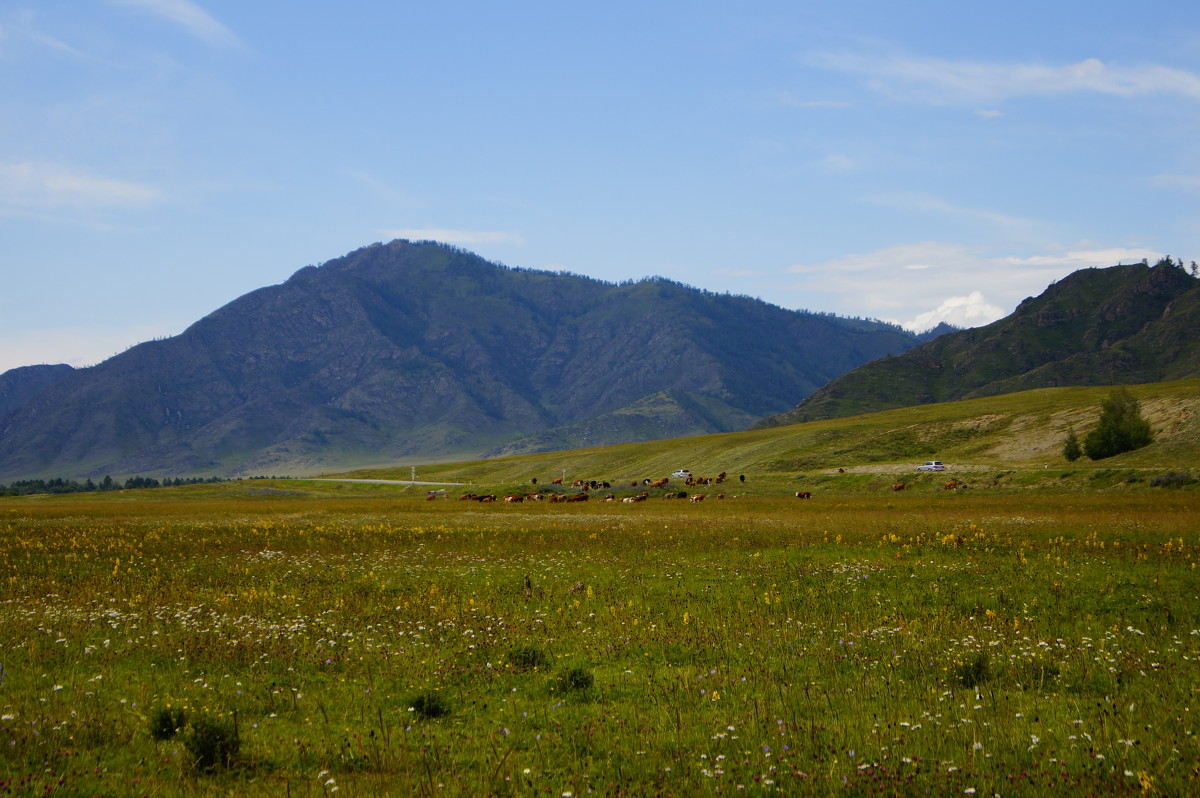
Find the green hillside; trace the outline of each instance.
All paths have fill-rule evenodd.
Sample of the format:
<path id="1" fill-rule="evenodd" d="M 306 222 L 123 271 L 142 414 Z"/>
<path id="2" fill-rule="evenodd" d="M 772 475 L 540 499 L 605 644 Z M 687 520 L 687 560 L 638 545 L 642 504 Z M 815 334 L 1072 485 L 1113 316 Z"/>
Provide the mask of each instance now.
<path id="1" fill-rule="evenodd" d="M 681 467 L 709 477 L 723 470 L 733 477 L 731 491 L 768 483 L 776 487 L 799 476 L 840 478 L 849 486 L 892 473 L 916 478 L 915 465 L 929 458 L 946 461 L 949 475 L 968 480 L 1003 469 L 1018 473 L 1052 472 L 1057 480 L 1065 469 L 1080 476 L 1121 468 L 1167 471 L 1200 468 L 1200 379 L 1134 385 L 1129 388 L 1155 432 L 1155 441 L 1149 447 L 1107 460 L 1067 463 L 1060 451 L 1069 427 L 1082 436 L 1095 425 L 1108 387 L 1047 388 L 978 399 L 925 405 L 781 427 L 467 462 L 417 466 L 418 479 L 486 485 L 518 485 L 536 477 L 543 483 L 554 477 L 607 480 L 619 484 L 642 478 L 664 476 Z M 348 477 L 407 480 L 413 472 L 407 467 L 360 470 Z M 940 475 L 922 475 L 932 485 Z M 744 487 L 735 478 L 741 474 L 748 476 Z"/>

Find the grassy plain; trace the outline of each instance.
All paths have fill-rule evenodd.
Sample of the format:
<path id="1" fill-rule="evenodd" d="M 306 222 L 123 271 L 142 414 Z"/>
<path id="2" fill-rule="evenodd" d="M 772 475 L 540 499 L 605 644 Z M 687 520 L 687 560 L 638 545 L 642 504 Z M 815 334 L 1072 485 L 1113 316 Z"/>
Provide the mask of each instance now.
<path id="1" fill-rule="evenodd" d="M 1179 795 L 1195 793 L 1200 772 L 1195 704 L 1200 686 L 1199 495 L 1194 487 L 1162 488 L 1111 470 L 1096 480 L 1009 471 L 970 472 L 975 490 L 942 491 L 942 475 L 914 480 L 902 493 L 879 489 L 887 474 L 851 472 L 800 479 L 784 470 L 730 489 L 727 500 L 513 505 L 423 500 L 425 488 L 295 481 L 229 483 L 111 494 L 0 499 L 0 665 L 0 787 L 15 795 L 689 795 L 754 793 L 920 795 Z M 790 497 L 797 485 L 818 489 L 810 501 Z"/>

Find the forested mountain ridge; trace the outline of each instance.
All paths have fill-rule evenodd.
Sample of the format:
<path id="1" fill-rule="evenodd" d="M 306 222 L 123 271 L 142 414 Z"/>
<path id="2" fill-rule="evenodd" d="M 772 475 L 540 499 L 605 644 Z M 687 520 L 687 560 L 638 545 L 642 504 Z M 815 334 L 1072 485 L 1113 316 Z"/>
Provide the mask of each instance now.
<path id="1" fill-rule="evenodd" d="M 1168 258 L 1154 266 L 1139 264 L 1080 270 L 1049 286 L 1039 297 L 1025 299 L 1010 315 L 987 326 L 946 334 L 901 354 L 868 363 L 831 381 L 787 412 L 765 419 L 755 426 L 770 427 L 928 403 L 975 398 L 1036 388 L 1081 385 L 1130 384 L 1200 377 L 1200 281 Z"/>
<path id="2" fill-rule="evenodd" d="M 0 478 L 118 474 L 176 475 L 302 472 L 415 458 L 475 457 L 490 450 L 532 451 L 738 429 L 784 409 L 841 373 L 870 360 L 909 349 L 919 339 L 892 325 L 784 309 L 747 297 L 711 294 L 658 278 L 617 285 L 575 275 L 501 267 L 463 251 L 437 244 L 396 241 L 367 247 L 321 265 L 303 268 L 285 282 L 244 295 L 192 325 L 178 336 L 141 344 L 92 368 L 36 373 L 45 383 L 0 405 Z"/>

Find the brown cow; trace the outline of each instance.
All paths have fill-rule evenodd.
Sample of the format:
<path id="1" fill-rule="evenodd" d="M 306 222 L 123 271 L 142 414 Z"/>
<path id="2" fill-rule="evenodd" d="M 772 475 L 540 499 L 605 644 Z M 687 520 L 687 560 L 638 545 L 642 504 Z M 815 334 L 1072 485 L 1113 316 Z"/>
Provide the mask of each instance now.
<path id="1" fill-rule="evenodd" d="M 523 502 L 525 498 L 523 495 L 518 495 L 514 494 L 504 496 L 503 501 L 506 503 L 519 503 Z"/>
<path id="2" fill-rule="evenodd" d="M 947 490 L 955 490 L 958 486 L 957 480 L 951 480 L 945 484 L 944 489 Z"/>
<path id="3" fill-rule="evenodd" d="M 660 479 L 652 481 L 650 484 L 650 488 L 661 488 L 665 486 L 669 482 L 669 478 L 664 477 Z"/>
<path id="4" fill-rule="evenodd" d="M 551 484 L 554 485 L 562 485 L 563 481 L 564 480 L 560 477 L 561 478 L 554 478 L 551 480 Z"/>
<path id="5" fill-rule="evenodd" d="M 707 494 L 695 494 L 689 497 L 690 502 L 700 502 L 704 500 Z"/>
<path id="6" fill-rule="evenodd" d="M 891 486 L 891 491 L 903 491 L 906 487 L 905 483 L 896 483 Z"/>
<path id="7" fill-rule="evenodd" d="M 812 495 L 810 491 L 800 491 L 795 493 L 795 497 L 801 499 L 811 499 Z"/>

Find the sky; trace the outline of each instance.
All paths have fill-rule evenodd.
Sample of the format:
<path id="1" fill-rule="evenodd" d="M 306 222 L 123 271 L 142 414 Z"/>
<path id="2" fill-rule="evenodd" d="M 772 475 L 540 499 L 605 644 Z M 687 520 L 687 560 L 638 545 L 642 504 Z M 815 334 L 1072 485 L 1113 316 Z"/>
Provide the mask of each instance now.
<path id="1" fill-rule="evenodd" d="M 990 323 L 1076 269 L 1200 255 L 1200 7 L 1194 0 L 1046 0 L 982 3 L 875 0 L 744 2 L 413 2 L 386 0 L 0 0 L 0 370 L 39 363 L 94 364 L 141 341 L 170 336 L 240 295 L 374 242 L 402 238 L 448 242 L 507 266 L 566 271 L 615 282 L 658 275 L 703 289 L 758 297 L 781 307 L 887 320 L 918 331 L 944 320 L 962 327 Z"/>

